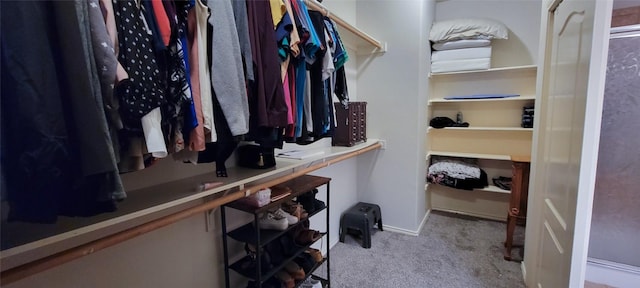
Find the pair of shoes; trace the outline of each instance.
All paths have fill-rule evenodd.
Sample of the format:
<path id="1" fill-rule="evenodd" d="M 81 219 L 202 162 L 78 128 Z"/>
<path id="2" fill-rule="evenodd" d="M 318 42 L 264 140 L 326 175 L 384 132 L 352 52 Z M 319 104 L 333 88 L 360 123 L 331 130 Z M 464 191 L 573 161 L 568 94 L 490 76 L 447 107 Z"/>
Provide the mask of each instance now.
<path id="1" fill-rule="evenodd" d="M 272 213 L 279 217 L 283 217 L 287 219 L 288 225 L 292 225 L 298 223 L 299 219 L 299 218 L 289 213 L 288 213 L 281 208 L 280 208 L 275 211 Z"/>
<path id="2" fill-rule="evenodd" d="M 305 271 L 305 273 L 309 274 L 314 267 L 315 267 L 317 263 L 311 255 L 307 253 L 302 253 L 297 257 L 293 260 Z"/>
<path id="3" fill-rule="evenodd" d="M 258 226 L 260 229 L 277 230 L 282 231 L 286 230 L 289 225 L 289 223 L 286 217 L 277 215 L 271 212 L 266 212 L 261 217 L 258 222 Z"/>
<path id="4" fill-rule="evenodd" d="M 292 201 L 289 201 L 282 204 L 281 207 L 284 211 L 298 218 L 299 219 L 304 219 L 308 217 L 308 213 L 304 210 L 302 205 Z"/>
<path id="5" fill-rule="evenodd" d="M 294 238 L 295 244 L 301 246 L 305 246 L 313 243 L 320 239 L 323 235 L 318 231 L 310 229 L 306 229 L 299 231 L 295 237 Z"/>
<path id="6" fill-rule="evenodd" d="M 327 205 L 322 201 L 316 199 L 316 195 L 319 191 L 317 189 L 313 189 L 313 190 L 303 194 L 297 196 L 297 199 L 298 203 L 302 204 L 303 208 L 311 214 L 317 211 L 324 209 Z"/>
<path id="7" fill-rule="evenodd" d="M 293 279 L 299 281 L 305 279 L 306 275 L 305 272 L 296 262 L 290 261 L 285 265 L 284 269 L 291 275 Z"/>
<path id="8" fill-rule="evenodd" d="M 244 269 L 256 269 L 257 259 L 257 252 L 256 248 L 253 244 L 245 243 L 244 249 L 249 256 L 251 260 L 243 263 L 241 267 Z M 261 258 L 260 260 L 262 269 L 266 271 L 273 268 L 271 258 L 269 254 L 263 249 L 260 250 Z"/>
<path id="9" fill-rule="evenodd" d="M 295 286 L 295 281 L 293 277 L 290 274 L 283 270 L 281 270 L 277 272 L 275 276 L 282 283 L 282 287 L 290 288 L 294 288 Z"/>
<path id="10" fill-rule="evenodd" d="M 322 262 L 323 258 L 324 258 L 320 250 L 313 248 L 309 247 L 311 248 L 306 248 L 308 249 L 304 252 L 310 254 L 313 258 L 315 262 L 320 263 L 318 262 Z"/>
<path id="11" fill-rule="evenodd" d="M 320 281 L 316 279 L 309 277 L 298 286 L 301 288 L 322 288 L 322 285 Z"/>

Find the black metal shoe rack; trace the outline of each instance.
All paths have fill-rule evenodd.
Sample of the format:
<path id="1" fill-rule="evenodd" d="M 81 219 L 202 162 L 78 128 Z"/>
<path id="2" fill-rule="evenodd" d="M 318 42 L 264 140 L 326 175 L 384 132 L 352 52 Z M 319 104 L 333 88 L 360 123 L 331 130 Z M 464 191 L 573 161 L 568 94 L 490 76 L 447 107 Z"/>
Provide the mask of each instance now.
<path id="1" fill-rule="evenodd" d="M 325 237 L 329 244 L 329 216 L 330 178 L 308 175 L 304 175 L 278 185 L 276 185 L 291 188 L 291 194 L 279 200 L 270 203 L 262 207 L 258 208 L 237 201 L 221 206 L 221 217 L 223 237 L 223 244 L 225 279 L 226 288 L 230 288 L 229 270 L 232 270 L 249 279 L 255 281 L 257 287 L 262 287 L 265 282 L 285 267 L 286 264 L 293 260 L 313 244 L 313 242 L 305 246 L 300 246 L 294 254 L 288 257 L 279 265 L 263 272 L 261 253 L 262 248 L 269 243 L 278 239 L 289 231 L 302 224 L 302 220 L 283 231 L 258 229 L 258 224 L 262 213 L 273 210 L 283 203 L 323 185 L 326 185 L 326 224 L 327 230 L 318 241 Z M 245 243 L 249 243 L 257 247 L 255 261 L 248 255 L 230 264 L 228 246 L 228 238 Z M 227 231 L 226 214 L 224 209 L 231 208 L 252 214 L 255 220 L 231 231 Z M 322 262 L 317 264 L 305 275 L 321 281 L 323 287 L 330 287 L 330 263 L 329 248 Z M 326 262 L 326 279 L 313 273 Z M 319 209 L 308 214 L 309 219 L 324 209 Z M 296 281 L 296 288 L 304 281 Z"/>

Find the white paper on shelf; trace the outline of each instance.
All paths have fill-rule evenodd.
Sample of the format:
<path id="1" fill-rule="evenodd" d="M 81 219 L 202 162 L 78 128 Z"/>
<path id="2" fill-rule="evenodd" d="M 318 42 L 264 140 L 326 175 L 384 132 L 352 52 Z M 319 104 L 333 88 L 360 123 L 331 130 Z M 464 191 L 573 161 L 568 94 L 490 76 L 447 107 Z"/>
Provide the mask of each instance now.
<path id="1" fill-rule="evenodd" d="M 304 159 L 323 155 L 325 152 L 322 150 L 294 150 L 290 151 L 282 152 L 276 155 L 277 157 L 293 159 Z"/>

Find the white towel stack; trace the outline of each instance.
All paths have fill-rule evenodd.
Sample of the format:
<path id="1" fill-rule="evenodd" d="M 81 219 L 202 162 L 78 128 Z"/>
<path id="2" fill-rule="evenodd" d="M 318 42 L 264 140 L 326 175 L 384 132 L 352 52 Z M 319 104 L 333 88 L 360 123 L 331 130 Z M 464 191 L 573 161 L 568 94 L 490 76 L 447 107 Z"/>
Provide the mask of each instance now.
<path id="1" fill-rule="evenodd" d="M 508 35 L 508 29 L 502 24 L 493 20 L 485 19 L 459 19 L 438 22 L 434 23 L 430 32 L 430 40 L 434 42 L 432 47 L 434 51 L 431 58 L 431 69 L 432 73 L 438 73 L 473 70 L 485 70 L 491 68 L 491 58 L 492 52 L 491 43 L 491 39 L 507 39 Z"/>

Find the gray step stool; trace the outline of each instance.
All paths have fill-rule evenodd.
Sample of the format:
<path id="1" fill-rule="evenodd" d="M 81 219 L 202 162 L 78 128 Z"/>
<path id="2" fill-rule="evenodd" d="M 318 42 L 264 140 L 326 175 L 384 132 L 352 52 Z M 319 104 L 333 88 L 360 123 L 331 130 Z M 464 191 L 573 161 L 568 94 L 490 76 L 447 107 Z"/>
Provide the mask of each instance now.
<path id="1" fill-rule="evenodd" d="M 355 205 L 343 213 L 340 223 L 339 236 L 339 240 L 344 243 L 346 234 L 348 234 L 348 230 L 351 229 L 359 231 L 362 236 L 362 248 L 371 248 L 371 239 L 370 228 L 377 222 L 378 230 L 383 231 L 381 212 L 379 205 L 361 202 L 360 202 Z"/>

